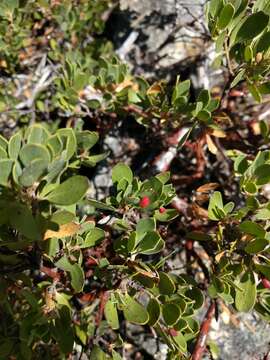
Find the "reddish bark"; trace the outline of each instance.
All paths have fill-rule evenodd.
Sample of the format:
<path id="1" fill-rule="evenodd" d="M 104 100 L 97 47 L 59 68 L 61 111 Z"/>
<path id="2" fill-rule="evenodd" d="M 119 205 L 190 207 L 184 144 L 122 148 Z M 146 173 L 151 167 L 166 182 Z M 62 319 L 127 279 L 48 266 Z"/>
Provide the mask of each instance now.
<path id="1" fill-rule="evenodd" d="M 209 307 L 204 319 L 201 325 L 200 332 L 198 336 L 197 340 L 192 356 L 191 360 L 201 360 L 204 352 L 206 348 L 206 342 L 210 327 L 211 323 L 211 321 L 215 313 L 215 304 L 216 303 L 212 302 Z"/>
<path id="2" fill-rule="evenodd" d="M 100 323 L 102 319 L 104 312 L 105 305 L 108 299 L 109 293 L 106 291 L 102 291 L 101 290 L 99 298 L 100 297 L 99 309 L 96 315 L 96 325 L 98 326 Z"/>

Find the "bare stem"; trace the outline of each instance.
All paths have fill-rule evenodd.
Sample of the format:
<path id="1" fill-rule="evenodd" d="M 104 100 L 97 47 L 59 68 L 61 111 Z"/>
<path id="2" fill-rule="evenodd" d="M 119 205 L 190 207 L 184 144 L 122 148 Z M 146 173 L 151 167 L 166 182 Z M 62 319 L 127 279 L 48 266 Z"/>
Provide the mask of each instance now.
<path id="1" fill-rule="evenodd" d="M 211 302 L 207 312 L 203 321 L 201 325 L 200 332 L 198 336 L 197 340 L 192 356 L 191 360 L 201 360 L 201 359 L 206 348 L 206 342 L 210 327 L 211 321 L 215 313 L 215 303 Z"/>
<path id="2" fill-rule="evenodd" d="M 234 72 L 232 66 L 229 53 L 228 43 L 226 42 L 228 41 L 226 38 L 225 45 L 225 55 L 227 60 L 227 64 L 229 69 L 230 75 L 234 76 Z"/>

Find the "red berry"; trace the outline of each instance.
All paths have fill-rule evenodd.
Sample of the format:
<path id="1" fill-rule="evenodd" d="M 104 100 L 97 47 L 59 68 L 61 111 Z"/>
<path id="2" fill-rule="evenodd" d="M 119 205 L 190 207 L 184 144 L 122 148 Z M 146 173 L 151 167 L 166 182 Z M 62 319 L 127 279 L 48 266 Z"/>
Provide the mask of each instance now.
<path id="1" fill-rule="evenodd" d="M 160 207 L 159 209 L 159 213 L 161 213 L 161 214 L 167 211 L 166 210 L 164 207 Z"/>
<path id="2" fill-rule="evenodd" d="M 150 202 L 150 200 L 148 196 L 145 196 L 140 200 L 139 205 L 141 208 L 145 208 L 149 206 Z"/>
<path id="3" fill-rule="evenodd" d="M 265 287 L 264 288 L 270 289 L 270 281 L 268 279 L 264 278 L 263 277 L 261 281 L 263 283 L 261 284 Z"/>

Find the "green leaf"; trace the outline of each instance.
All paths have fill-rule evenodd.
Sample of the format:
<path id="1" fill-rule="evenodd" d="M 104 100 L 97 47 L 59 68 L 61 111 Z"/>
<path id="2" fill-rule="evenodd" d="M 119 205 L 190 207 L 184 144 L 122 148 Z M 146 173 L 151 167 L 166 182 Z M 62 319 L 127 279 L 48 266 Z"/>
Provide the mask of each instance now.
<path id="1" fill-rule="evenodd" d="M 154 219 L 152 218 L 145 218 L 147 219 L 143 219 L 139 220 L 136 226 L 136 230 L 137 236 L 138 241 L 140 241 L 147 232 L 156 230 L 156 223 Z"/>
<path id="2" fill-rule="evenodd" d="M 216 191 L 217 192 L 214 192 L 210 199 L 209 205 L 208 208 L 208 215 L 209 219 L 217 221 L 221 219 L 220 212 L 219 214 L 218 209 L 223 209 L 223 202 L 221 193 Z"/>
<path id="3" fill-rule="evenodd" d="M 149 316 L 147 310 L 137 301 L 127 294 L 124 297 L 123 313 L 127 321 L 137 324 L 143 325 L 147 323 L 149 320 Z"/>
<path id="4" fill-rule="evenodd" d="M 48 139 L 46 143 L 52 153 L 53 156 L 56 156 L 60 154 L 63 149 L 63 144 L 59 135 L 58 134 L 54 134 Z"/>
<path id="5" fill-rule="evenodd" d="M 256 52 L 258 53 L 262 52 L 263 53 L 267 52 L 270 47 L 270 31 L 266 31 L 268 32 L 263 33 L 258 42 L 256 46 Z"/>
<path id="6" fill-rule="evenodd" d="M 11 159 L 16 160 L 19 154 L 19 153 L 21 146 L 22 137 L 20 133 L 18 132 L 10 138 L 8 146 L 8 150 L 9 156 Z"/>
<path id="7" fill-rule="evenodd" d="M 232 88 L 236 86 L 240 81 L 244 80 L 246 72 L 246 69 L 241 69 L 235 77 L 233 81 L 231 83 L 230 88 Z"/>
<path id="8" fill-rule="evenodd" d="M 9 176 L 10 176 L 12 169 L 13 164 L 13 160 L 7 159 L 0 159 L 0 184 L 6 186 L 8 185 Z"/>
<path id="9" fill-rule="evenodd" d="M 182 82 L 178 82 L 178 80 L 177 79 L 177 83 L 175 86 L 172 97 L 172 102 L 175 106 L 176 102 L 176 100 L 180 98 L 181 97 L 188 95 L 191 83 L 190 80 L 186 80 Z"/>
<path id="10" fill-rule="evenodd" d="M 269 16 L 264 13 L 264 12 L 260 11 L 258 12 L 253 14 L 246 18 L 246 19 L 238 31 L 236 35 L 235 43 L 236 42 L 242 42 L 253 39 L 261 33 L 262 33 L 265 28 L 267 27 L 269 20 Z"/>
<path id="11" fill-rule="evenodd" d="M 49 132 L 42 126 L 38 124 L 35 124 L 30 127 L 26 134 L 27 138 L 27 142 L 30 144 L 45 144 L 49 136 Z"/>
<path id="12" fill-rule="evenodd" d="M 270 164 L 265 164 L 260 166 L 255 169 L 254 174 L 257 177 L 256 184 L 259 186 L 266 184 L 270 182 Z"/>
<path id="13" fill-rule="evenodd" d="M 249 242 L 247 246 L 245 247 L 245 251 L 249 254 L 255 254 L 260 252 L 264 250 L 267 245 L 268 247 L 269 243 L 266 239 L 261 238 L 257 238 L 254 240 Z"/>
<path id="14" fill-rule="evenodd" d="M 20 176 L 19 177 L 19 183 L 23 186 L 28 187 L 33 185 L 41 176 L 44 172 L 46 168 L 46 164 L 44 163 L 43 159 L 36 159 L 32 161 L 23 169 L 23 170 Z"/>
<path id="15" fill-rule="evenodd" d="M 250 92 L 254 99 L 255 100 L 260 103 L 262 101 L 262 97 L 259 91 L 259 90 L 255 84 L 249 83 L 248 86 L 248 88 Z"/>
<path id="16" fill-rule="evenodd" d="M 88 204 L 96 208 L 97 209 L 113 211 L 117 211 L 116 210 L 113 206 L 109 205 L 107 205 L 107 204 L 100 201 L 95 200 L 91 199 L 87 199 L 87 204 Z"/>
<path id="17" fill-rule="evenodd" d="M 222 52 L 224 44 L 224 43 L 227 33 L 228 32 L 224 31 L 222 32 L 221 32 L 215 42 L 216 44 L 215 43 L 216 49 L 216 53 L 218 53 Z"/>
<path id="18" fill-rule="evenodd" d="M 253 272 L 249 271 L 248 271 L 243 274 L 243 276 L 237 282 L 236 280 L 237 289 L 236 287 L 235 290 L 235 305 L 237 310 L 241 312 L 248 312 L 254 307 L 256 299 L 256 285 L 254 276 Z M 239 286 L 240 289 L 238 289 Z"/>
<path id="19" fill-rule="evenodd" d="M 92 148 L 97 142 L 99 138 L 99 134 L 96 132 L 85 130 L 86 131 L 77 132 L 76 135 L 78 146 L 79 148 L 83 148 L 84 150 L 88 150 Z"/>
<path id="20" fill-rule="evenodd" d="M 106 355 L 101 349 L 99 346 L 95 345 L 94 344 L 92 351 L 91 349 L 90 360 L 108 360 L 107 356 Z"/>
<path id="21" fill-rule="evenodd" d="M 148 315 L 149 313 L 149 318 L 148 325 L 153 327 L 154 326 L 155 326 L 159 319 L 161 314 L 161 310 L 159 302 L 155 298 L 151 298 L 148 303 L 147 307 Z"/>
<path id="22" fill-rule="evenodd" d="M 252 61 L 252 60 L 254 56 L 253 52 L 253 48 L 249 45 L 245 47 L 244 56 L 245 61 L 248 62 Z"/>
<path id="23" fill-rule="evenodd" d="M 147 232 L 147 233 L 139 244 L 136 250 L 137 253 L 140 253 L 146 255 L 151 255 L 159 252 L 163 249 L 164 245 L 164 241 L 163 240 L 158 233 L 154 231 L 149 231 L 151 232 Z"/>
<path id="24" fill-rule="evenodd" d="M 14 202 L 7 210 L 9 214 L 9 221 L 12 227 L 14 228 L 20 233 L 27 238 L 32 240 L 36 240 L 36 241 L 41 239 L 41 234 L 38 227 L 37 222 L 33 216 L 32 212 L 30 210 L 27 206 Z"/>
<path id="25" fill-rule="evenodd" d="M 112 360 L 123 360 L 119 353 L 114 350 L 112 350 Z"/>
<path id="26" fill-rule="evenodd" d="M 166 273 L 164 272 L 160 272 L 159 275 L 160 280 L 158 285 L 160 293 L 164 295 L 171 295 L 175 292 L 176 288 L 174 282 L 170 276 Z"/>
<path id="27" fill-rule="evenodd" d="M 155 176 L 161 183 L 165 185 L 169 180 L 170 178 L 170 172 L 168 171 L 164 172 L 163 172 Z"/>
<path id="28" fill-rule="evenodd" d="M 202 121 L 205 121 L 206 122 L 211 119 L 211 113 L 207 110 L 203 110 L 201 111 L 197 114 L 197 118 Z"/>
<path id="29" fill-rule="evenodd" d="M 8 157 L 8 155 L 6 151 L 1 147 L 0 148 L 0 159 L 7 159 Z"/>
<path id="30" fill-rule="evenodd" d="M 97 163 L 107 158 L 109 154 L 109 152 L 105 152 L 105 153 L 94 155 L 89 156 L 84 159 L 83 162 L 84 165 L 92 167 L 96 166 Z"/>
<path id="31" fill-rule="evenodd" d="M 208 105 L 207 104 L 207 109 L 209 112 L 213 112 L 218 109 L 220 104 L 220 100 L 218 99 L 210 99 L 210 101 Z"/>
<path id="32" fill-rule="evenodd" d="M 14 343 L 8 338 L 0 338 L 0 357 L 3 359 L 8 359 L 10 356 L 14 347 Z"/>
<path id="33" fill-rule="evenodd" d="M 228 3 L 223 8 L 219 16 L 218 22 L 217 23 L 217 27 L 221 30 L 225 29 L 229 24 L 234 16 L 235 10 L 234 6 L 232 4 Z"/>
<path id="34" fill-rule="evenodd" d="M 270 4 L 269 0 L 256 0 L 255 2 L 252 10 L 255 12 L 255 11 L 262 10 L 266 13 L 269 13 L 270 11 Z"/>
<path id="35" fill-rule="evenodd" d="M 133 179 L 133 175 L 132 171 L 128 166 L 123 163 L 119 163 L 113 168 L 112 173 L 112 179 L 113 183 L 117 183 L 124 179 L 130 184 L 131 184 Z"/>
<path id="36" fill-rule="evenodd" d="M 177 210 L 173 209 L 166 209 L 166 211 L 162 213 L 161 213 L 157 210 L 156 212 L 155 210 L 154 218 L 159 221 L 162 222 L 167 222 L 172 220 L 179 216 L 179 212 Z"/>
<path id="37" fill-rule="evenodd" d="M 270 280 L 270 265 L 256 264 L 255 265 L 256 271 L 262 274 L 269 280 Z"/>
<path id="38" fill-rule="evenodd" d="M 64 256 L 57 261 L 55 265 L 61 269 L 70 273 L 71 279 L 71 284 L 74 290 L 78 293 L 82 291 L 83 290 L 84 282 L 84 273 L 82 269 L 77 263 L 73 264 L 71 264 L 66 256 Z"/>
<path id="39" fill-rule="evenodd" d="M 203 104 L 203 108 L 206 108 L 208 105 L 211 99 L 211 96 L 209 90 L 201 90 L 201 91 L 198 97 L 197 101 L 202 103 Z"/>
<path id="40" fill-rule="evenodd" d="M 194 287 L 193 288 L 188 290 L 185 294 L 185 295 L 193 300 L 194 300 L 193 308 L 197 310 L 201 308 L 203 306 L 204 302 L 204 298 L 203 294 L 198 288 Z"/>
<path id="41" fill-rule="evenodd" d="M 95 227 L 95 228 L 90 230 L 86 236 L 85 240 L 82 246 L 80 247 L 83 248 L 92 247 L 100 243 L 105 237 L 105 233 L 102 229 Z"/>
<path id="42" fill-rule="evenodd" d="M 44 198 L 50 202 L 59 205 L 70 205 L 75 204 L 82 199 L 85 195 L 88 189 L 89 185 L 88 180 L 85 176 L 75 175 L 65 181 L 58 186 Z"/>
<path id="43" fill-rule="evenodd" d="M 72 213 L 68 211 L 64 210 L 60 210 L 56 212 L 51 216 L 50 221 L 58 224 L 59 225 L 63 225 L 71 222 L 74 221 L 75 217 L 76 216 Z"/>
<path id="44" fill-rule="evenodd" d="M 67 354 L 71 352 L 72 352 L 73 347 L 74 343 L 74 338 L 73 329 L 71 325 L 70 311 L 68 307 L 67 306 L 63 306 L 58 310 L 60 314 L 60 317 L 56 317 L 55 321 L 54 336 L 56 338 L 60 348 L 63 353 Z"/>
<path id="45" fill-rule="evenodd" d="M 134 90 L 131 88 L 129 89 L 128 90 L 128 101 L 131 103 L 137 103 L 141 102 L 141 100 L 139 96 L 138 97 L 138 92 Z"/>
<path id="46" fill-rule="evenodd" d="M 38 159 L 42 159 L 46 167 L 49 164 L 50 160 L 50 154 L 48 150 L 45 146 L 36 144 L 25 144 L 21 149 L 19 154 L 20 158 L 20 159 L 24 165 L 25 166 L 29 165 L 32 161 Z"/>
<path id="47" fill-rule="evenodd" d="M 0 137 L 0 146 L 3 150 L 7 151 L 8 147 L 8 142 L 1 134 Z"/>
<path id="48" fill-rule="evenodd" d="M 181 351 L 184 353 L 186 353 L 187 349 L 187 343 L 185 338 L 180 332 L 175 336 L 174 335 L 173 340 L 177 345 L 177 346 L 180 350 Z"/>
<path id="49" fill-rule="evenodd" d="M 15 162 L 13 166 L 12 173 L 13 180 L 17 186 L 18 184 L 19 186 L 19 179 L 18 181 L 20 174 L 21 176 L 22 170 L 22 169 L 18 160 L 16 161 Z"/>
<path id="50" fill-rule="evenodd" d="M 87 84 L 88 83 L 87 78 L 85 74 L 85 73 L 79 71 L 75 73 L 73 83 L 73 88 L 75 91 L 79 91 L 83 89 Z"/>
<path id="51" fill-rule="evenodd" d="M 119 322 L 117 310 L 116 303 L 111 299 L 110 299 L 106 302 L 104 310 L 105 317 L 108 323 L 112 329 L 118 329 L 119 327 Z"/>
<path id="52" fill-rule="evenodd" d="M 255 183 L 251 182 L 247 182 L 244 186 L 245 191 L 250 194 L 254 194 L 257 193 L 258 189 Z"/>
<path id="53" fill-rule="evenodd" d="M 254 222 L 247 220 L 245 221 L 244 221 L 239 225 L 239 229 L 244 232 L 251 235 L 261 238 L 264 238 L 266 233 L 266 232 L 262 226 Z"/>
<path id="54" fill-rule="evenodd" d="M 77 142 L 75 134 L 73 129 L 69 128 L 65 128 L 61 129 L 58 129 L 57 133 L 60 137 L 64 145 L 64 149 L 66 149 L 66 158 L 64 159 L 68 160 L 71 159 L 74 154 L 75 154 L 77 147 Z"/>
<path id="55" fill-rule="evenodd" d="M 230 202 L 226 204 L 223 209 L 226 215 L 230 214 L 234 208 L 235 206 L 236 205 L 232 202 Z"/>
<path id="56" fill-rule="evenodd" d="M 209 11 L 212 17 L 215 18 L 217 17 L 221 10 L 223 6 L 224 5 L 223 0 L 210 0 Z"/>
<path id="57" fill-rule="evenodd" d="M 176 304 L 172 303 L 166 303 L 168 304 L 164 304 L 162 308 L 162 314 L 165 322 L 168 326 L 172 326 L 177 323 L 181 315 L 181 311 L 179 307 Z"/>
<path id="58" fill-rule="evenodd" d="M 85 330 L 86 329 L 84 329 L 78 325 L 75 325 L 75 331 L 76 335 L 80 341 L 83 345 L 86 345 L 87 338 L 87 334 Z"/>
<path id="59" fill-rule="evenodd" d="M 188 139 L 191 133 L 195 126 L 194 124 L 193 126 L 188 129 L 187 130 L 183 135 L 179 141 L 178 144 L 178 149 L 181 149 L 184 145 Z"/>
<path id="60" fill-rule="evenodd" d="M 46 179 L 47 184 L 49 184 L 53 182 L 58 182 L 58 180 L 61 175 L 67 167 L 67 162 L 62 158 L 62 154 L 61 156 L 56 158 L 48 165 L 47 174 L 44 178 L 45 181 Z"/>
<path id="61" fill-rule="evenodd" d="M 264 120 L 261 120 L 259 124 L 260 126 L 260 131 L 264 139 L 267 139 L 269 135 L 270 130 L 268 122 Z M 261 92 L 261 89 L 260 90 Z"/>
<path id="62" fill-rule="evenodd" d="M 259 210 L 258 210 L 255 216 L 255 219 L 260 220 L 266 220 L 270 219 L 270 209 L 266 208 L 264 208 Z"/>

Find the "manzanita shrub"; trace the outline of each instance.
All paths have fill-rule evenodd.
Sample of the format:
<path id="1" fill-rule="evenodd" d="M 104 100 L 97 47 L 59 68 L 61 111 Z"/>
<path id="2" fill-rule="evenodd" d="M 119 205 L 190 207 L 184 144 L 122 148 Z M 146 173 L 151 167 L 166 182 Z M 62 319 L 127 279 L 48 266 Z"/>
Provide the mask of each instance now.
<path id="1" fill-rule="evenodd" d="M 174 87 L 161 80 L 150 85 L 145 79 L 132 75 L 125 64 L 112 54 L 112 46 L 98 37 L 89 45 L 84 28 L 89 25 L 92 35 L 101 34 L 105 25 L 104 14 L 113 3 L 108 1 L 78 1 L 75 8 L 73 1 L 39 1 L 28 2 L 12 0 L 1 2 L 0 27 L 1 68 L 9 75 L 16 67 L 23 68 L 19 57 L 28 58 L 30 46 L 37 47 L 32 31 L 43 24 L 43 17 L 47 17 L 52 26 L 47 55 L 57 68 L 49 91 L 32 99 L 36 108 L 22 115 L 16 97 L 12 95 L 12 79 L 8 85 L 8 91 L 1 90 L 1 109 L 26 123 L 33 112 L 41 117 L 49 105 L 47 115 L 56 112 L 62 119 L 68 117 L 69 122 L 34 121 L 21 128 L 8 138 L 0 137 L 0 359 L 63 359 L 86 355 L 92 360 L 122 359 L 126 341 L 124 329 L 134 323 L 143 334 L 152 331 L 160 342 L 167 345 L 167 359 L 200 359 L 206 346 L 207 326 L 200 326 L 200 309 L 208 306 L 218 314 L 218 304 L 223 303 L 240 312 L 256 311 L 265 321 L 270 321 L 270 233 L 269 229 L 270 203 L 266 193 L 270 180 L 269 126 L 266 120 L 260 122 L 258 131 L 261 136 L 260 146 L 248 147 L 249 153 L 231 146 L 221 154 L 229 164 L 238 191 L 232 198 L 224 191 L 215 191 L 216 183 L 203 184 L 197 191 L 209 197 L 206 225 L 197 230 L 183 223 L 186 252 L 198 257 L 193 247 L 194 243 L 203 249 L 205 257 L 197 259 L 197 267 L 203 271 L 173 271 L 167 261 L 180 253 L 181 247 L 166 252 L 166 229 L 179 219 L 179 208 L 175 207 L 176 192 L 167 170 L 141 180 L 125 162 L 112 160 L 110 196 L 102 200 L 91 198 L 93 168 L 111 154 L 98 151 L 99 132 L 86 130 L 82 118 L 107 117 L 111 121 L 131 121 L 130 115 L 143 127 L 159 129 L 165 134 L 172 129 L 186 129 L 178 145 L 179 152 L 189 140 L 189 147 L 197 140 L 204 140 L 213 157 L 219 150 L 215 138 L 225 138 L 228 126 L 224 103 L 231 90 L 240 86 L 259 103 L 270 93 L 270 5 L 268 0 L 210 0 L 206 6 L 206 18 L 211 36 L 215 42 L 217 55 L 214 66 L 229 70 L 222 97 L 216 98 L 209 89 L 202 89 L 197 96 L 190 96 L 191 81 L 177 78 Z"/>
<path id="2" fill-rule="evenodd" d="M 99 138 L 97 133 L 69 128 L 59 129 L 52 134 L 44 125 L 34 125 L 13 135 L 8 141 L 1 137 L 1 260 L 1 308 L 2 312 L 1 339 L 1 356 L 18 355 L 22 359 L 30 358 L 38 347 L 50 348 L 54 342 L 60 347 L 55 350 L 60 358 L 72 352 L 75 342 L 86 345 L 89 338 L 97 332 L 94 326 L 98 303 L 77 315 L 82 320 L 74 322 L 71 301 L 78 294 L 86 292 L 92 278 L 86 268 L 93 268 L 93 276 L 101 285 L 94 291 L 101 292 L 105 304 L 104 313 L 107 324 L 102 324 L 103 332 L 109 327 L 115 330 L 119 328 L 119 314 L 123 314 L 125 320 L 142 325 L 150 325 L 156 328 L 175 354 L 186 352 L 186 341 L 193 338 L 199 330 L 199 325 L 192 315 L 203 305 L 203 295 L 194 280 L 171 274 L 162 271 L 164 261 L 144 262 L 140 258 L 160 253 L 166 244 L 157 229 L 157 223 L 170 221 L 179 214 L 173 209 L 166 209 L 175 195 L 172 185 L 168 184 L 170 173 L 163 173 L 142 182 L 133 176 L 131 169 L 123 163 L 118 163 L 112 170 L 112 180 L 115 185 L 115 194 L 104 203 L 87 198 L 88 178 L 77 174 L 82 166 L 94 166 L 105 154 L 91 155 L 90 151 Z M 98 258 L 88 255 L 90 249 L 107 240 L 107 231 L 93 221 L 80 216 L 79 208 L 91 204 L 99 213 L 108 212 L 113 215 L 112 229 L 115 241 L 104 249 L 104 254 Z M 171 337 L 164 329 L 165 324 L 184 330 Z M 38 270 L 49 276 L 32 277 Z M 144 304 L 138 301 L 144 294 Z M 17 318 L 16 314 L 19 306 L 21 310 Z M 113 351 L 113 355 L 116 359 L 118 354 Z"/>

